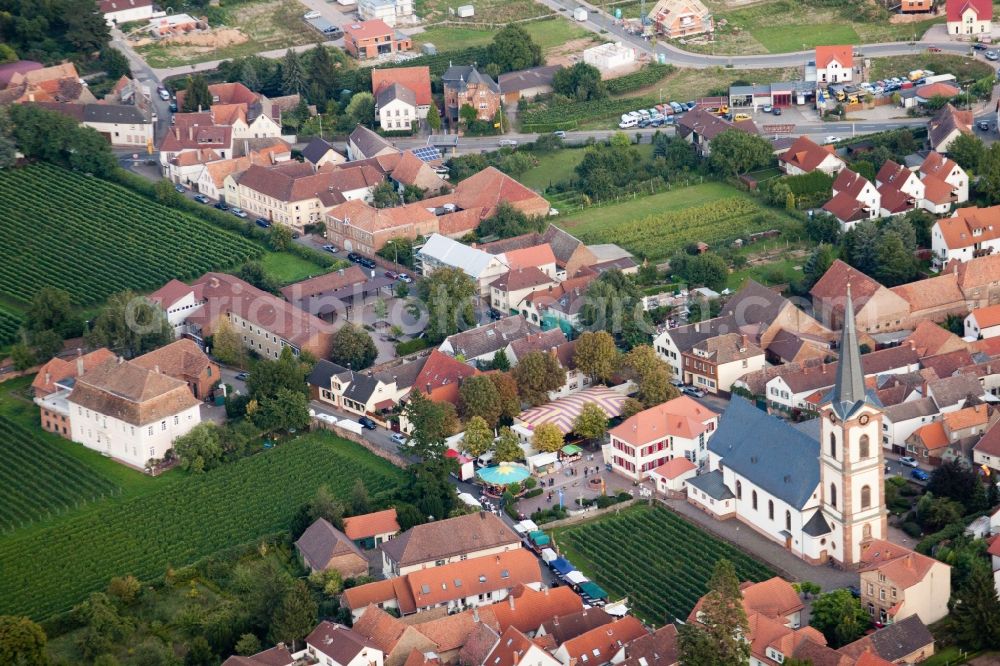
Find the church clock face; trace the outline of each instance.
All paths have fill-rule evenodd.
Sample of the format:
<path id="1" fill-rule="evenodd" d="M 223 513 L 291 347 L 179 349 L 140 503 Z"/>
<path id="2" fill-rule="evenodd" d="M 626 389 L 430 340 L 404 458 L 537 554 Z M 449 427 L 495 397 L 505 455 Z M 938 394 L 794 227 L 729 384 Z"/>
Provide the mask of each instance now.
<path id="1" fill-rule="evenodd" d="M 830 422 L 835 424 L 836 422 L 836 416 L 835 414 L 831 412 L 829 415 L 829 418 Z"/>
<path id="2" fill-rule="evenodd" d="M 859 419 L 859 424 L 864 425 L 868 424 L 869 420 L 869 416 L 867 415 L 861 415 Z"/>

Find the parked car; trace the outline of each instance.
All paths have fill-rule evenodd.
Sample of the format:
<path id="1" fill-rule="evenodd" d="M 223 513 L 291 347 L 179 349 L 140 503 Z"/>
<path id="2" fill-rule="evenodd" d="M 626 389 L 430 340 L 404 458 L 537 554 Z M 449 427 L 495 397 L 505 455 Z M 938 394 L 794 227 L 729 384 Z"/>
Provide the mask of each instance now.
<path id="1" fill-rule="evenodd" d="M 987 60 L 994 61 L 1000 59 L 1000 55 L 995 51 L 987 50 L 984 55 Z"/>
<path id="2" fill-rule="evenodd" d="M 182 194 L 186 193 L 186 189 L 183 185 L 177 184 L 174 189 L 178 192 Z"/>
<path id="3" fill-rule="evenodd" d="M 328 244 L 323 246 L 322 245 L 322 249 L 326 251 L 331 253 L 335 253 L 338 251 L 336 247 L 336 246 Z"/>
<path id="4" fill-rule="evenodd" d="M 400 273 L 397 278 L 400 281 L 406 283 L 412 283 L 413 279 L 406 273 Z"/>
<path id="5" fill-rule="evenodd" d="M 223 202 L 219 201 L 221 202 L 216 202 L 213 207 L 219 210 L 226 211 L 229 209 L 228 205 Z"/>
<path id="6" fill-rule="evenodd" d="M 354 252 L 350 252 L 347 256 L 348 260 L 355 263 L 359 263 L 362 257 Z"/>
<path id="7" fill-rule="evenodd" d="M 782 115 L 782 112 L 780 107 L 773 107 L 772 111 L 771 113 L 776 116 L 778 116 Z"/>
<path id="8" fill-rule="evenodd" d="M 247 372 L 241 372 L 235 375 L 235 379 L 239 380 L 240 381 L 246 381 L 249 377 L 249 373 Z"/>
<path id="9" fill-rule="evenodd" d="M 358 423 L 362 425 L 365 429 L 374 430 L 377 428 L 376 422 L 367 417 L 363 416 L 358 419 Z"/>
<path id="10" fill-rule="evenodd" d="M 981 120 L 977 122 L 977 126 L 980 130 L 985 131 L 989 131 L 990 127 L 990 125 L 988 121 L 984 120 Z"/>
<path id="11" fill-rule="evenodd" d="M 933 53 L 938 53 L 942 52 L 942 48 L 935 46 L 931 46 L 927 48 L 927 51 Z"/>
<path id="12" fill-rule="evenodd" d="M 169 106 L 169 108 L 170 112 L 175 113 L 178 111 L 178 107 L 177 103 L 172 101 Z"/>
<path id="13" fill-rule="evenodd" d="M 263 228 L 268 228 L 271 226 L 271 222 L 264 218 L 258 218 L 254 221 L 257 225 Z"/>
<path id="14" fill-rule="evenodd" d="M 170 92 L 164 87 L 160 86 L 158 89 L 158 94 L 162 101 L 168 101 L 171 99 Z"/>
<path id="15" fill-rule="evenodd" d="M 386 270 L 384 273 L 385 278 L 394 279 L 392 280 L 398 279 L 398 275 L 399 274 L 394 271 L 390 270 Z"/>
<path id="16" fill-rule="evenodd" d="M 920 469 L 912 469 L 910 475 L 913 479 L 925 482 L 929 480 L 930 476 L 928 473 Z"/>
<path id="17" fill-rule="evenodd" d="M 674 378 L 670 380 L 670 382 L 673 386 L 680 388 L 684 386 L 684 382 L 678 379 Z"/>
<path id="18" fill-rule="evenodd" d="M 204 204 L 209 203 L 209 198 L 202 194 L 198 194 L 193 197 L 193 200 L 199 203 Z"/>
<path id="19" fill-rule="evenodd" d="M 692 397 L 701 398 L 705 397 L 705 392 L 698 388 L 691 386 L 684 386 L 681 390 L 681 392 Z"/>
<path id="20" fill-rule="evenodd" d="M 406 446 L 408 441 L 405 435 L 401 433 L 395 433 L 391 436 L 391 440 L 395 442 L 401 446 Z"/>
<path id="21" fill-rule="evenodd" d="M 565 131 L 559 130 L 553 132 L 553 135 L 561 139 L 565 139 L 567 135 Z"/>
<path id="22" fill-rule="evenodd" d="M 832 135 L 830 135 L 824 138 L 824 144 L 832 144 L 840 142 L 842 139 L 839 137 Z"/>
<path id="23" fill-rule="evenodd" d="M 316 19 L 321 17 L 321 12 L 314 10 L 304 13 L 303 18 L 308 20 L 311 19 Z"/>
<path id="24" fill-rule="evenodd" d="M 899 461 L 902 465 L 910 467 L 917 468 L 919 464 L 916 459 L 910 456 L 902 456 Z"/>
<path id="25" fill-rule="evenodd" d="M 768 104 L 767 104 L 762 107 L 762 112 L 767 113 L 771 113 L 773 109 L 772 105 Z"/>
<path id="26" fill-rule="evenodd" d="M 240 208 L 233 207 L 230 210 L 231 213 L 237 217 L 243 219 L 247 218 L 248 214 Z"/>
<path id="27" fill-rule="evenodd" d="M 502 139 L 498 141 L 498 145 L 502 147 L 504 146 L 511 147 L 515 147 L 518 145 L 518 141 L 513 139 Z"/>
<path id="28" fill-rule="evenodd" d="M 374 261 L 370 259 L 365 257 L 361 257 L 358 263 L 362 266 L 369 269 L 374 269 L 378 265 Z"/>

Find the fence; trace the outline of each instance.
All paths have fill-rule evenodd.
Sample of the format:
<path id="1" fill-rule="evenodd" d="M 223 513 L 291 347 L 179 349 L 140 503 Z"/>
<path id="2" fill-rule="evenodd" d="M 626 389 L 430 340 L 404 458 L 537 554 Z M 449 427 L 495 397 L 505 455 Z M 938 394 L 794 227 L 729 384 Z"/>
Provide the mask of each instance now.
<path id="1" fill-rule="evenodd" d="M 569 517 L 562 519 L 542 524 L 543 529 L 552 529 L 571 525 L 602 516 L 612 512 L 618 511 L 627 508 L 642 500 L 632 499 L 601 509 L 590 507 L 585 508 L 581 510 L 569 512 Z"/>

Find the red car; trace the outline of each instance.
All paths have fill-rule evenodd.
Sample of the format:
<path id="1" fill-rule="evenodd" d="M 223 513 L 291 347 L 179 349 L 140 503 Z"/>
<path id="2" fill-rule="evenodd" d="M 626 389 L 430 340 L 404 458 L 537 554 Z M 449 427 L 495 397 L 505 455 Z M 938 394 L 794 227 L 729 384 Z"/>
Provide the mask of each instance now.
<path id="1" fill-rule="evenodd" d="M 931 46 L 927 48 L 927 51 L 933 53 L 938 53 L 942 52 L 942 48 L 935 46 Z"/>
<path id="2" fill-rule="evenodd" d="M 390 270 L 386 270 L 384 274 L 385 278 L 389 278 L 394 280 L 398 278 L 398 274 L 395 272 Z"/>

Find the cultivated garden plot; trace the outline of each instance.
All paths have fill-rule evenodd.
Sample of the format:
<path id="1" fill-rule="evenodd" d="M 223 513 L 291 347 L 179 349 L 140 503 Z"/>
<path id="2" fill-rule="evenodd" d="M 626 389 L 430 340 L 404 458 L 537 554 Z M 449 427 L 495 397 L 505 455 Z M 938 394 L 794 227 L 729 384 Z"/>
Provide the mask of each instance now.
<path id="1" fill-rule="evenodd" d="M 325 484 L 336 497 L 346 500 L 357 478 L 363 479 L 372 497 L 396 489 L 403 480 L 403 472 L 352 443 L 318 432 L 201 475 L 194 475 L 134 499 L 118 502 L 73 515 L 53 525 L 19 531 L 0 540 L 0 614 L 24 614 L 39 620 L 68 609 L 91 592 L 104 589 L 112 577 L 131 573 L 142 580 L 162 576 L 168 567 L 181 567 L 222 549 L 251 542 L 264 535 L 288 529 L 295 512 Z"/>
<path id="2" fill-rule="evenodd" d="M 26 304 L 43 285 L 68 290 L 77 305 L 89 305 L 101 302 L 110 294 L 127 289 L 154 290 L 172 278 L 191 280 L 210 270 L 233 268 L 264 253 L 261 246 L 236 234 L 219 229 L 188 214 L 159 205 L 120 186 L 79 173 L 41 164 L 0 173 L 0 208 L 6 212 L 3 226 L 9 237 L 19 239 L 0 248 L 0 294 Z"/>
<path id="3" fill-rule="evenodd" d="M 616 515 L 610 515 L 578 525 L 555 531 L 554 539 L 561 549 L 577 567 L 609 592 L 612 600 L 627 596 L 636 615 L 657 626 L 679 619 L 685 620 L 699 598 L 707 592 L 707 584 L 717 560 L 725 558 L 732 562 L 741 581 L 759 581 L 774 577 L 774 572 L 734 547 L 716 538 L 666 509 L 636 506 Z"/>

